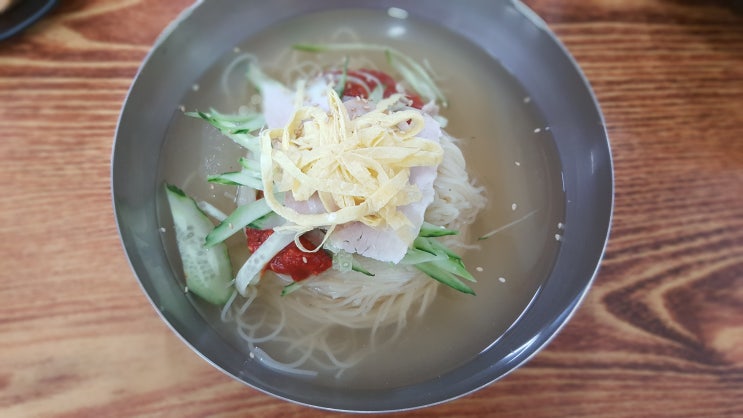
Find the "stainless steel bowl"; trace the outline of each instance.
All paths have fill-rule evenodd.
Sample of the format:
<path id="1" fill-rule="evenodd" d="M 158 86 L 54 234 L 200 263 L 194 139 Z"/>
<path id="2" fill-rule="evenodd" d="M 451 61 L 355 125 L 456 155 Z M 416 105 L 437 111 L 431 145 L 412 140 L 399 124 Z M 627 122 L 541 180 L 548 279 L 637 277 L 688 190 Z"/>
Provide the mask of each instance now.
<path id="1" fill-rule="evenodd" d="M 597 270 L 608 236 L 613 204 L 613 177 L 610 150 L 601 112 L 588 84 L 577 65 L 547 27 L 533 12 L 517 1 L 472 0 L 467 2 L 395 0 L 323 0 L 319 1 L 275 0 L 270 2 L 227 0 L 196 3 L 164 31 L 139 71 L 122 110 L 115 141 L 112 169 L 113 203 L 123 246 L 142 288 L 164 320 L 196 352 L 220 370 L 254 388 L 285 400 L 326 409 L 361 412 L 402 410 L 432 405 L 460 397 L 491 383 L 518 367 L 545 346 L 571 316 L 587 291 Z M 498 340 L 472 359 L 442 375 L 403 387 L 366 390 L 321 386 L 309 380 L 278 374 L 250 360 L 245 354 L 223 339 L 186 297 L 171 268 L 162 244 L 155 207 L 161 188 L 157 183 L 160 154 L 173 111 L 185 93 L 207 68 L 234 45 L 283 20 L 311 12 L 352 7 L 383 9 L 395 7 L 407 10 L 412 17 L 435 23 L 457 34 L 501 63 L 527 90 L 548 121 L 560 121 L 551 129 L 562 167 L 562 183 L 565 194 L 565 230 L 559 251 L 550 273 L 526 310 Z"/>

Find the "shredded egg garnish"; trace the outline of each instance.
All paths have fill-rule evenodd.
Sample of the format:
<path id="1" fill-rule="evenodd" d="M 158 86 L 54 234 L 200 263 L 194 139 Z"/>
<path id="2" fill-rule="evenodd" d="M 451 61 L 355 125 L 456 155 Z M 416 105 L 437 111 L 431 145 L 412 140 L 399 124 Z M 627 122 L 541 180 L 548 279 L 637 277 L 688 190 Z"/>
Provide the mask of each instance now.
<path id="1" fill-rule="evenodd" d="M 298 105 L 286 126 L 261 132 L 261 172 L 266 202 L 272 210 L 303 231 L 325 226 L 331 230 L 334 226 L 356 221 L 375 228 L 390 228 L 397 231 L 410 224 L 410 220 L 397 208 L 421 200 L 421 192 L 410 180 L 410 168 L 420 166 L 436 166 L 443 160 L 443 150 L 437 142 L 418 137 L 424 126 L 424 118 L 419 110 L 398 107 L 402 95 L 394 95 L 381 101 L 368 112 L 352 119 L 338 94 L 330 87 L 326 93 L 330 111 L 314 106 Z M 296 202 L 319 198 L 325 213 L 301 213 L 281 203 L 274 194 L 289 191 Z M 297 103 L 301 103 L 302 89 L 299 90 Z"/>

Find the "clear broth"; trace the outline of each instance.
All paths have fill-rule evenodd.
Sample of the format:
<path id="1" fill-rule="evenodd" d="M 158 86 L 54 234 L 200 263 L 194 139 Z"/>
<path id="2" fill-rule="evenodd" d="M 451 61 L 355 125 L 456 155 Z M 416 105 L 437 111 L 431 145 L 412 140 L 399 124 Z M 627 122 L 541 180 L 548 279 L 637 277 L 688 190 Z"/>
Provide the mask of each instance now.
<path id="1" fill-rule="evenodd" d="M 559 245 L 560 224 L 564 215 L 564 194 L 562 188 L 560 163 L 549 127 L 528 93 L 499 62 L 468 41 L 438 26 L 418 20 L 392 18 L 382 11 L 345 10 L 307 15 L 279 24 L 237 45 L 210 68 L 183 97 L 182 106 L 188 110 L 207 110 L 212 107 L 224 112 L 235 112 L 252 99 L 241 72 L 232 70 L 224 80 L 225 71 L 238 55 L 248 52 L 257 56 L 262 67 L 279 66 L 294 43 L 329 41 L 337 33 L 339 41 L 350 41 L 348 27 L 364 42 L 385 44 L 405 52 L 420 62 L 427 61 L 441 80 L 439 84 L 449 99 L 449 107 L 440 111 L 450 121 L 446 131 L 460 139 L 471 177 L 486 189 L 488 204 L 471 228 L 471 242 L 479 247 L 464 254 L 465 265 L 477 278 L 474 297 L 443 288 L 423 319 L 409 321 L 402 337 L 393 344 L 379 349 L 341 377 L 319 376 L 327 385 L 361 388 L 396 387 L 433 378 L 469 360 L 495 342 L 518 318 L 528 305 L 551 270 Z M 207 185 L 205 175 L 238 169 L 235 157 L 241 150 L 205 123 L 182 115 L 180 109 L 175 109 L 161 156 L 161 180 L 177 184 L 197 199 L 207 200 L 228 214 L 232 209 L 234 188 Z M 218 309 L 193 299 L 198 309 L 229 341 L 249 355 L 230 325 L 220 322 Z M 239 260 L 246 250 L 241 237 L 235 236 L 228 242 Z M 171 260 L 177 260 L 176 244 L 166 234 L 164 244 Z M 509 227 L 483 241 L 476 238 L 512 222 Z M 385 68 L 383 58 L 370 53 L 370 58 Z M 336 64 L 339 56 L 332 56 L 330 64 Z"/>

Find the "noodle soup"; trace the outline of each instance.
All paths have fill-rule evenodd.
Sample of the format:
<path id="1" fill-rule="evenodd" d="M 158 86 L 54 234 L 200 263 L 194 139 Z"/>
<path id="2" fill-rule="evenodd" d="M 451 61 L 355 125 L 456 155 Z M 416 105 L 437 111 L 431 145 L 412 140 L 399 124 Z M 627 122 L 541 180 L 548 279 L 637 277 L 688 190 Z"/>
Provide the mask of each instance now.
<path id="1" fill-rule="evenodd" d="M 356 326 L 350 317 L 346 326 L 330 326 L 322 339 L 314 339 L 318 318 L 307 320 L 308 313 L 289 300 L 296 295 L 280 296 L 283 284 L 267 271 L 261 281 L 259 294 L 248 293 L 244 299 L 251 299 L 244 326 L 237 331 L 242 313 L 237 308 L 227 313 L 194 297 L 198 310 L 230 341 L 252 359 L 286 372 L 306 375 L 330 385 L 359 388 L 396 387 L 436 377 L 477 355 L 501 336 L 530 303 L 552 266 L 559 244 L 564 207 L 559 161 L 548 125 L 529 95 L 499 63 L 460 37 L 425 22 L 395 18 L 379 12 L 346 10 L 304 16 L 274 27 L 228 51 L 183 97 L 182 109 L 175 109 L 161 157 L 161 182 L 176 182 L 196 199 L 207 200 L 228 214 L 235 205 L 235 187 L 209 184 L 203 180 L 208 175 L 238 169 L 235 160 L 244 151 L 204 122 L 184 116 L 181 111 L 216 109 L 227 114 L 259 106 L 255 90 L 248 87 L 244 74 L 246 61 L 257 60 L 267 74 L 286 83 L 326 67 L 341 64 L 348 54 L 353 65 L 388 69 L 383 53 L 330 53 L 315 55 L 292 51 L 291 45 L 302 42 L 360 42 L 390 45 L 430 67 L 449 100 L 440 113 L 449 120 L 446 129 L 462 151 L 469 175 L 488 201 L 463 236 L 465 264 L 479 282 L 472 286 L 477 296 L 464 295 L 430 280 L 410 291 L 405 310 L 389 315 L 379 322 Z M 339 322 L 345 308 L 331 298 L 319 297 L 312 308 L 327 315 L 328 323 Z M 237 234 L 227 241 L 236 272 L 249 254 L 244 236 Z M 177 272 L 178 252 L 172 237 L 165 235 L 164 245 Z M 379 281 L 400 274 L 376 265 Z M 161 225 L 168 225 L 167 208 L 160 207 Z M 244 334 L 255 328 L 250 338 L 257 350 L 249 348 Z M 391 312 L 392 306 L 372 306 L 375 312 Z"/>

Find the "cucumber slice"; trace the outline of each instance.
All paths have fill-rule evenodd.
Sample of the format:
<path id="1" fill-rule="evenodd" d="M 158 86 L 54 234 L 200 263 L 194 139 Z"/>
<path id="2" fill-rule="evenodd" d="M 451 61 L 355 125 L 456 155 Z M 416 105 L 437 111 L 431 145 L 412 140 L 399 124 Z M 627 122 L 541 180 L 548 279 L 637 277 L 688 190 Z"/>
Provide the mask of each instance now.
<path id="1" fill-rule="evenodd" d="M 210 248 L 205 248 L 203 244 L 207 235 L 215 226 L 198 207 L 196 203 L 181 190 L 174 185 L 166 185 L 166 193 L 173 219 L 177 246 L 179 251 L 188 290 L 210 303 L 221 305 L 227 302 L 233 291 L 232 282 L 232 269 L 226 245 L 222 244 L 215 245 Z"/>
<path id="2" fill-rule="evenodd" d="M 240 206 L 224 220 L 205 236 L 205 247 L 210 248 L 221 243 L 232 235 L 256 220 L 272 212 L 263 198 L 245 205 Z"/>

